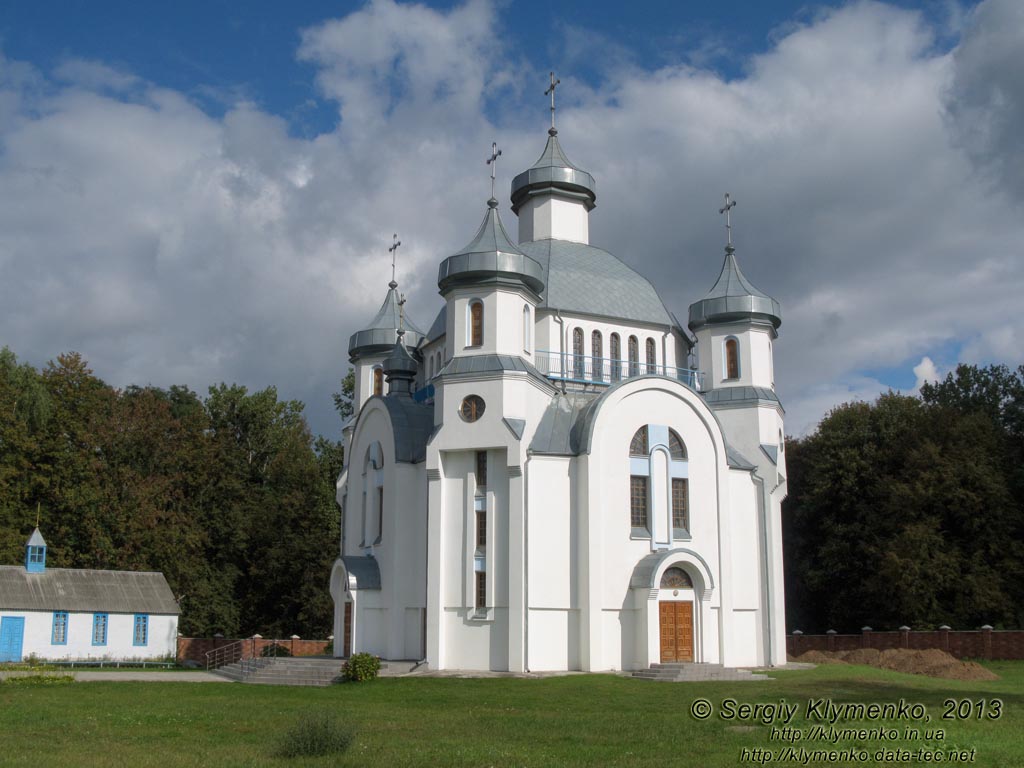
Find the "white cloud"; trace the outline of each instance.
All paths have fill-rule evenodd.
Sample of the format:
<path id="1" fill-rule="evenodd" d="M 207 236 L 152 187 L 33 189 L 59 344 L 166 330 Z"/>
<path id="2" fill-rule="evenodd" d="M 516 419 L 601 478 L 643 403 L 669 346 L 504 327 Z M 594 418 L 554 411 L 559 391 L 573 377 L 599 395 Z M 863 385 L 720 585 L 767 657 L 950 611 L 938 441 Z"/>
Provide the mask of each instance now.
<path id="1" fill-rule="evenodd" d="M 426 327 L 440 304 L 434 283 L 438 261 L 472 237 L 490 188 L 484 160 L 493 138 L 505 149 L 498 175 L 505 198 L 510 177 L 533 162 L 543 146 L 548 109 L 539 93 L 548 73 L 494 42 L 493 28 L 509 10 L 479 0 L 445 11 L 378 0 L 342 18 L 304 30 L 298 55 L 315 66 L 322 94 L 340 105 L 337 129 L 308 140 L 292 137 L 284 120 L 240 99 L 221 118 L 205 113 L 181 94 L 156 87 L 106 63 L 69 60 L 50 78 L 25 63 L 0 62 L 0 340 L 35 363 L 76 348 L 111 382 L 278 384 L 283 394 L 309 403 L 317 430 L 332 429 L 329 394 L 345 369 L 346 338 L 377 309 L 389 274 L 386 248 L 396 230 L 403 241 L 398 270 L 414 321 Z M 592 239 L 650 277 L 679 318 L 718 276 L 723 235 L 717 209 L 726 190 L 740 201 L 733 222 L 741 265 L 751 281 L 784 303 L 775 371 L 791 434 L 808 430 L 826 409 L 850 397 L 872 398 L 888 386 L 862 371 L 911 368 L 915 360 L 940 359 L 935 349 L 962 346 L 969 362 L 1020 362 L 1024 268 L 1017 247 L 1024 234 L 1020 211 L 1020 95 L 1010 74 L 1024 70 L 1023 24 L 1013 3 L 986 1 L 972 15 L 959 48 L 945 53 L 922 14 L 875 3 L 856 3 L 786 28 L 769 51 L 747 62 L 747 76 L 728 81 L 691 65 L 646 71 L 624 51 L 609 60 L 599 85 L 587 87 L 561 71 L 559 134 L 571 159 L 598 178 L 598 207 L 591 216 Z M 995 190 L 980 173 L 1006 159 L 1005 185 Z M 579 46 L 591 39 L 586 30 L 566 28 Z M 985 139 L 964 139 L 964 119 Z M 503 204 L 505 225 L 514 232 L 514 217 Z"/>
<path id="2" fill-rule="evenodd" d="M 929 356 L 924 356 L 918 365 L 914 366 L 912 370 L 916 378 L 915 386 L 913 392 L 919 392 L 924 383 L 933 383 L 939 381 L 941 377 L 933 360 Z"/>

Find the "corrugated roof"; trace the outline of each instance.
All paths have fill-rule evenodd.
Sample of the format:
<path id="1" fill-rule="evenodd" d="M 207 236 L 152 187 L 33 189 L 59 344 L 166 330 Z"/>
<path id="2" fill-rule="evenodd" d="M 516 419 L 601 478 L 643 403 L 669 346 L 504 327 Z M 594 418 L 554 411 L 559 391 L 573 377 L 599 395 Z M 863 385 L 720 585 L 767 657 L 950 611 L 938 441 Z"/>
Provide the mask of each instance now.
<path id="1" fill-rule="evenodd" d="M 0 566 L 0 610 L 28 610 L 164 614 L 180 614 L 180 609 L 163 574 L 158 572 L 139 572 L 81 569 L 47 568 L 42 573 L 28 573 L 22 566 Z"/>
<path id="2" fill-rule="evenodd" d="M 678 327 L 678 323 L 667 309 L 651 283 L 608 251 L 583 243 L 553 239 L 519 243 L 520 250 L 539 261 L 544 271 L 545 290 L 541 292 L 541 301 L 538 307 Z"/>

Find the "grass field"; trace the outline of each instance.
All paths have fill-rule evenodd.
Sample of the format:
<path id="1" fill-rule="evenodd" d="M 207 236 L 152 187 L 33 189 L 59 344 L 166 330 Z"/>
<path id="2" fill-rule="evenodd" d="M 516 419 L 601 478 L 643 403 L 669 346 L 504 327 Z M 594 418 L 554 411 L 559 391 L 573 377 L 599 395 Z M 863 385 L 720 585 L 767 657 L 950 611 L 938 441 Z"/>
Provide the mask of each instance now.
<path id="1" fill-rule="evenodd" d="M 662 684 L 607 675 L 578 675 L 537 680 L 401 678 L 315 689 L 204 683 L 99 682 L 46 686 L 0 684 L 0 766 L 161 766 L 398 766 L 731 766 L 755 763 L 760 754 L 741 750 L 784 749 L 791 744 L 769 740 L 771 728 L 759 722 L 721 719 L 722 701 L 731 697 L 740 703 L 798 704 L 799 712 L 789 724 L 807 734 L 817 721 L 807 718 L 807 700 L 826 697 L 837 703 L 906 702 L 924 704 L 931 722 L 843 720 L 837 728 L 898 728 L 900 740 L 848 739 L 835 744 L 806 740 L 795 744 L 795 749 L 867 749 L 873 765 L 879 749 L 942 750 L 947 764 L 950 749 L 976 749 L 973 766 L 1024 766 L 1024 662 L 987 663 L 1002 679 L 992 682 L 952 682 L 861 667 L 823 666 L 811 671 L 776 672 L 771 682 Z M 326 710 L 358 729 L 354 744 L 345 755 L 313 759 L 273 757 L 282 734 L 301 719 Z M 961 700 L 1002 699 L 1001 718 L 977 720 L 976 703 L 968 720 L 942 721 L 945 699 Z M 715 709 L 703 722 L 690 713 L 695 699 L 707 699 Z M 809 765 L 865 765 L 824 757 Z M 902 739 L 906 726 L 920 729 L 920 740 Z M 799 765 L 799 753 L 767 764 Z M 925 735 L 943 727 L 944 739 Z"/>

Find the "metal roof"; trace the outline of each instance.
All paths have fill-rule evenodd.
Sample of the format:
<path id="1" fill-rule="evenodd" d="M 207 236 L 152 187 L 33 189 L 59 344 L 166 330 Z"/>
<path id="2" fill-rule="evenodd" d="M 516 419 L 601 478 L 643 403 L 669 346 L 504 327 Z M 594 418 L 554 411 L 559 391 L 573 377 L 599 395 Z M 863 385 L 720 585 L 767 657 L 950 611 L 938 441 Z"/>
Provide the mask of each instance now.
<path id="1" fill-rule="evenodd" d="M 392 281 L 384 301 L 377 313 L 367 326 L 350 336 L 348 351 L 353 363 L 355 358 L 367 354 L 390 351 L 396 342 L 396 335 L 400 321 L 400 309 L 398 303 L 397 283 Z M 405 312 L 404 318 L 405 338 L 406 344 L 415 348 L 425 335 Z"/>
<path id="2" fill-rule="evenodd" d="M 459 251 L 446 259 L 439 265 L 438 286 L 441 292 L 460 284 L 476 284 L 488 282 L 500 282 L 521 283 L 536 293 L 542 291 L 544 287 L 541 265 L 513 244 L 503 226 L 497 211 L 498 200 L 491 198 L 488 202 L 488 210 L 473 240 Z"/>
<path id="3" fill-rule="evenodd" d="M 781 306 L 779 302 L 753 286 L 742 273 L 735 257 L 735 250 L 730 246 L 726 246 L 726 253 L 721 272 L 714 286 L 704 298 L 689 307 L 689 327 L 692 331 L 711 322 L 726 322 L 753 319 L 771 323 L 774 328 L 781 326 Z"/>
<path id="4" fill-rule="evenodd" d="M 766 387 L 744 386 L 734 386 L 713 389 L 700 394 L 711 407 L 718 406 L 723 407 L 747 405 L 757 403 L 780 404 L 778 397 L 772 389 Z"/>
<path id="5" fill-rule="evenodd" d="M 395 461 L 405 463 L 419 463 L 425 460 L 427 443 L 434 428 L 434 405 L 420 404 L 407 397 L 386 396 L 379 398 L 387 409 L 391 421 L 395 447 Z"/>
<path id="6" fill-rule="evenodd" d="M 162 573 L 79 569 L 47 568 L 41 573 L 29 573 L 22 566 L 0 566 L 0 610 L 27 610 L 124 613 L 179 614 L 180 609 Z"/>
<path id="7" fill-rule="evenodd" d="M 26 545 L 26 546 L 45 547 L 46 543 L 41 533 L 38 528 L 35 528 Z"/>
<path id="8" fill-rule="evenodd" d="M 595 208 L 596 196 L 596 183 L 592 175 L 572 164 L 568 159 L 561 147 L 557 137 L 557 130 L 553 128 L 548 130 L 549 137 L 541 156 L 533 166 L 515 177 L 511 185 L 512 210 L 517 213 L 522 204 L 532 195 L 555 192 L 580 198 L 589 210 Z"/>
<path id="9" fill-rule="evenodd" d="M 667 309 L 651 283 L 608 251 L 583 243 L 554 239 L 542 239 L 518 244 L 520 249 L 538 261 L 542 265 L 545 288 L 541 293 L 538 307 L 674 327 L 679 327 L 678 323 Z"/>
<path id="10" fill-rule="evenodd" d="M 427 338 L 428 342 L 432 342 L 436 340 L 441 336 L 446 335 L 446 314 L 447 302 L 441 306 L 427 334 Z"/>
<path id="11" fill-rule="evenodd" d="M 520 357 L 511 355 L 495 354 L 480 354 L 476 355 L 454 357 L 442 368 L 438 375 L 446 377 L 505 372 L 517 372 L 525 374 L 544 382 L 548 387 L 552 386 L 547 378 L 534 366 Z"/>
<path id="12" fill-rule="evenodd" d="M 381 580 L 379 566 L 375 558 L 367 556 L 356 556 L 348 555 L 339 557 L 345 567 L 349 580 L 349 588 L 353 590 L 364 590 L 368 589 L 377 590 L 381 589 Z"/>

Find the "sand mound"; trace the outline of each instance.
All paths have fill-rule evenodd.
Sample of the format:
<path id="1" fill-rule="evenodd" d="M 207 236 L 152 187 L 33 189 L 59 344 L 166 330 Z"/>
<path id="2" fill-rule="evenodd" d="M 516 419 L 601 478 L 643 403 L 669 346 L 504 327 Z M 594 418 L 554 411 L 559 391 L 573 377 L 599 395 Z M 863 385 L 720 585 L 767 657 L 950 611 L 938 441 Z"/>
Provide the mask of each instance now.
<path id="1" fill-rule="evenodd" d="M 995 680 L 999 677 L 976 662 L 963 662 L 943 651 L 936 649 L 917 650 L 905 649 L 889 649 L 882 651 L 875 649 L 858 649 L 851 651 L 829 652 L 809 651 L 798 657 L 797 661 L 819 664 L 843 663 L 864 665 L 909 674 L 916 674 L 946 679 L 963 680 Z"/>
<path id="2" fill-rule="evenodd" d="M 843 664 L 847 663 L 838 658 L 833 653 L 810 650 L 795 659 L 801 663 L 824 664 Z"/>

